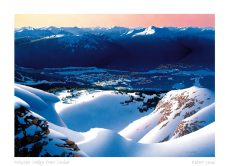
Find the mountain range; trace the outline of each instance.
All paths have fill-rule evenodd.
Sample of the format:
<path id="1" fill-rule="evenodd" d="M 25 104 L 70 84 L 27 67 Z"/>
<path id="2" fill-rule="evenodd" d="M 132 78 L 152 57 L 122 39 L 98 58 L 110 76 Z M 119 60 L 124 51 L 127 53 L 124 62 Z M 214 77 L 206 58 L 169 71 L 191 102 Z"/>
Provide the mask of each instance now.
<path id="1" fill-rule="evenodd" d="M 78 66 L 87 67 L 91 66 L 103 68 L 133 70 L 146 70 L 151 69 L 160 65 L 180 63 L 183 64 L 192 64 L 196 66 L 201 66 L 214 68 L 214 56 L 215 30 L 212 28 L 206 28 L 188 27 L 184 28 L 168 27 L 157 27 L 151 26 L 146 28 L 138 28 L 116 27 L 106 28 L 100 27 L 90 28 L 68 27 L 48 27 L 40 28 L 26 27 L 15 30 L 15 64 L 23 67 L 38 68 L 56 68 L 72 66 Z"/>

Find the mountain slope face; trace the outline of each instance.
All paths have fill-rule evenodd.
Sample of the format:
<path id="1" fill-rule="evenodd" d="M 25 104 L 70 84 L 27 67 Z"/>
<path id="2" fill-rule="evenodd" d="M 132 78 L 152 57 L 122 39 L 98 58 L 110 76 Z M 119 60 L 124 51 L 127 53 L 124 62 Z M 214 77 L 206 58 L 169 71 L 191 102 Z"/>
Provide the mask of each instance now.
<path id="1" fill-rule="evenodd" d="M 83 94 L 79 97 L 70 97 L 63 101 L 65 102 L 69 101 L 73 103 L 72 105 L 60 110 L 59 108 L 64 104 L 60 103 L 56 105 L 56 109 L 60 116 L 68 127 L 71 129 L 81 132 L 90 130 L 92 128 L 104 128 L 109 129 L 115 131 L 119 131 L 125 127 L 130 123 L 135 120 L 139 119 L 139 118 L 149 114 L 155 107 L 158 101 L 162 98 L 164 94 L 153 94 L 149 95 L 142 93 L 127 93 L 116 91 L 99 91 L 86 92 L 82 92 Z M 60 98 L 65 98 L 63 93 Z M 68 98 L 68 92 L 67 95 Z"/>
<path id="2" fill-rule="evenodd" d="M 19 98 L 15 97 L 15 152 L 15 157 L 50 157 L 80 157 L 87 156 L 85 153 L 81 152 L 77 145 L 73 141 L 69 140 L 66 136 L 62 134 L 57 131 L 50 129 L 48 121 L 39 115 L 29 110 L 29 105 L 25 102 Z"/>
<path id="3" fill-rule="evenodd" d="M 24 101 L 29 104 L 31 110 L 36 113 L 42 116 L 48 120 L 49 121 L 57 125 L 62 126 L 66 126 L 62 119 L 59 116 L 55 110 L 54 105 L 55 103 L 59 101 L 59 99 L 54 95 L 37 89 L 26 86 L 15 84 L 15 96 L 23 100 Z"/>
<path id="4" fill-rule="evenodd" d="M 147 28 L 137 28 L 131 29 L 122 27 L 106 28 L 57 28 L 53 27 L 45 28 L 23 28 L 15 31 L 15 62 L 18 66 L 36 68 L 78 66 L 92 66 L 104 68 L 135 70 L 144 70 L 151 69 L 161 64 L 174 64 L 176 63 L 191 64 L 199 66 L 212 67 L 214 66 L 214 40 L 215 32 L 213 29 L 191 28 L 168 28 L 170 27 L 160 28 L 151 26 Z"/>
<path id="5" fill-rule="evenodd" d="M 186 135 L 190 133 L 198 130 L 206 126 L 215 121 L 215 103 L 214 103 L 202 109 L 198 112 L 191 116 L 187 118 L 186 118 L 180 122 L 173 134 L 173 137 L 170 139 L 173 139 Z"/>
<path id="6" fill-rule="evenodd" d="M 79 147 L 85 151 L 91 156 L 98 157 L 112 157 L 110 156 L 117 157 L 199 157 L 215 157 L 215 121 L 199 130 L 176 139 L 161 143 L 144 144 L 140 143 L 130 140 L 124 138 L 118 134 L 110 130 L 104 129 L 98 129 L 94 128 L 87 132 L 86 132 L 85 136 L 89 135 L 94 137 L 79 144 Z"/>
<path id="7" fill-rule="evenodd" d="M 88 103 L 94 103 L 94 105 L 102 105 L 101 97 L 109 98 L 107 92 L 99 92 L 99 97 L 94 93 L 90 94 L 86 94 L 87 99 L 83 96 L 70 101 L 67 105 L 73 104 L 70 106 L 65 106 L 63 110 L 56 111 L 55 107 L 49 110 L 41 109 L 50 112 L 55 111 L 60 119 L 59 114 L 69 110 L 73 111 L 74 104 L 84 103 L 85 110 L 75 110 L 81 112 L 77 115 L 88 120 L 88 131 L 82 132 L 77 131 L 77 127 L 74 131 L 65 126 L 61 126 L 56 120 L 54 124 L 47 119 L 54 114 L 46 114 L 47 118 L 40 116 L 42 111 L 35 113 L 33 104 L 37 102 L 39 108 L 43 108 L 41 103 L 52 103 L 57 101 L 57 98 L 50 94 L 30 87 L 23 86 L 24 90 L 27 89 L 27 93 L 15 98 L 15 156 L 79 156 L 106 157 L 154 156 L 177 157 L 211 157 L 215 156 L 215 110 L 214 95 L 212 91 L 204 88 L 193 87 L 185 89 L 171 91 L 165 94 L 163 98 L 157 104 L 153 112 L 141 117 L 138 114 L 138 119 L 133 121 L 127 114 L 129 113 L 116 115 L 111 109 L 116 106 L 106 103 L 112 107 L 107 107 L 107 116 L 108 115 L 119 119 L 112 121 L 101 118 L 100 112 L 96 112 L 96 116 L 89 118 L 93 107 Z M 112 123 L 115 127 L 120 124 L 119 116 L 124 116 L 131 121 L 129 125 L 128 124 L 118 133 L 113 129 L 108 129 L 106 123 Z M 103 123 L 103 128 L 96 128 L 95 124 L 90 122 L 93 120 L 99 123 Z M 125 102 L 123 103 L 137 105 L 136 100 L 140 98 L 135 93 L 133 103 Z M 127 101 L 128 95 L 123 93 L 124 96 L 119 96 L 122 94 L 117 94 L 119 103 L 122 97 Z M 148 100 L 150 96 L 145 95 L 144 101 Z M 77 124 L 83 126 L 86 122 Z M 96 97 L 97 103 L 93 102 Z M 18 89 L 17 84 L 14 89 Z M 108 114 L 110 110 L 113 114 Z M 87 111 L 87 114 L 81 114 Z"/>
<path id="8" fill-rule="evenodd" d="M 118 133 L 127 138 L 138 141 L 141 143 L 145 143 L 147 144 L 163 142 L 180 137 L 195 131 L 213 122 L 214 122 L 214 94 L 210 90 L 203 88 L 192 87 L 186 89 L 178 90 L 174 90 L 169 92 L 161 99 L 157 105 L 155 110 L 150 114 L 133 122 L 123 130 Z"/>

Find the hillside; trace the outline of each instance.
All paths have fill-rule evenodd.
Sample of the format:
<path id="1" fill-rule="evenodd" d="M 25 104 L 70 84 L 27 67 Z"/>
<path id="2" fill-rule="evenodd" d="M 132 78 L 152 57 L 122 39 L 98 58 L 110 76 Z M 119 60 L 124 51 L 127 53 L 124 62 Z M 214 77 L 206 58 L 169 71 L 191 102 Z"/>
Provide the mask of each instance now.
<path id="1" fill-rule="evenodd" d="M 145 156 L 178 157 L 211 157 L 215 156 L 215 106 L 214 93 L 206 88 L 193 87 L 185 89 L 173 90 L 159 96 L 155 94 L 127 93 L 122 92 L 96 90 L 92 91 L 82 90 L 74 91 L 80 95 L 66 97 L 70 94 L 66 91 L 56 92 L 52 94 L 33 88 L 16 84 L 15 87 L 15 156 L 65 156 L 118 157 Z M 146 111 L 142 112 L 138 109 L 148 101 L 155 101 L 154 106 L 150 104 Z M 157 97 L 159 100 L 152 100 Z"/>

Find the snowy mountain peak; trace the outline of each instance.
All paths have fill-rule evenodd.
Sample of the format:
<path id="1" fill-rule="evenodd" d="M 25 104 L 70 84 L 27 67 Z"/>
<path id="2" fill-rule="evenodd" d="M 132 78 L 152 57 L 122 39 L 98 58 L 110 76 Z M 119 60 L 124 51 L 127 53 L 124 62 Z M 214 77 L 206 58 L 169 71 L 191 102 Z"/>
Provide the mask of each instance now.
<path id="1" fill-rule="evenodd" d="M 16 32 L 23 32 L 25 30 L 29 30 L 30 31 L 35 30 L 35 28 L 28 26 L 29 27 L 24 27 L 17 29 L 16 28 Z"/>
<path id="2" fill-rule="evenodd" d="M 51 26 L 48 26 L 39 28 L 37 29 L 41 30 L 51 30 L 49 31 L 57 29 L 63 30 L 62 29 L 61 27 Z"/>
<path id="3" fill-rule="evenodd" d="M 153 26 L 148 26 L 150 27 L 146 28 L 144 32 L 145 32 L 145 35 L 150 35 L 155 33 L 155 30 Z"/>
<path id="4" fill-rule="evenodd" d="M 137 36 L 150 35 L 154 34 L 155 32 L 155 30 L 153 26 L 149 26 L 148 28 L 144 29 L 144 31 L 134 34 L 133 37 Z"/>

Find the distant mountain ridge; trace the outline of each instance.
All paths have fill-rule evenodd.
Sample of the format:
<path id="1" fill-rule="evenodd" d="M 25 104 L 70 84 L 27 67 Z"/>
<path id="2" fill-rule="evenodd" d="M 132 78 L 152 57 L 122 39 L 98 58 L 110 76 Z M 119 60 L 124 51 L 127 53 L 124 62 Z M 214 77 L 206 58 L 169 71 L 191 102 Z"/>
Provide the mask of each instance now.
<path id="1" fill-rule="evenodd" d="M 90 28 L 68 27 L 50 27 L 38 28 L 26 27 L 15 30 L 15 64 L 21 66 L 34 68 L 78 66 L 82 66 L 86 67 L 91 66 L 106 68 L 119 69 L 136 70 L 149 69 L 159 65 L 179 63 L 196 65 L 208 67 L 214 67 L 215 37 L 215 30 L 211 28 L 183 27 L 179 28 L 175 27 L 158 27 L 152 26 L 145 28 L 141 28 L 113 27 L 109 28 L 101 27 Z"/>
<path id="2" fill-rule="evenodd" d="M 159 32 L 161 30 L 175 31 L 179 30 L 182 31 L 190 29 L 191 31 L 192 29 L 195 31 L 212 31 L 216 30 L 212 27 L 161 27 L 151 26 L 144 28 L 146 27 L 138 27 L 132 28 L 115 26 L 113 27 L 61 27 L 49 26 L 47 27 L 36 28 L 32 27 L 24 27 L 15 29 L 15 34 L 18 35 L 20 34 L 18 33 L 24 34 L 29 31 L 49 31 L 54 34 L 56 34 L 62 32 L 67 32 L 72 34 L 73 35 L 85 33 L 90 33 L 88 32 L 95 33 L 95 34 L 101 32 L 101 33 L 105 33 L 105 31 L 110 32 L 120 32 L 123 34 L 124 34 L 130 31 L 136 32 L 140 31 L 138 32 L 144 31 L 149 29 L 153 29 Z M 16 36 L 15 36 L 16 38 L 18 37 Z"/>

